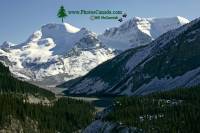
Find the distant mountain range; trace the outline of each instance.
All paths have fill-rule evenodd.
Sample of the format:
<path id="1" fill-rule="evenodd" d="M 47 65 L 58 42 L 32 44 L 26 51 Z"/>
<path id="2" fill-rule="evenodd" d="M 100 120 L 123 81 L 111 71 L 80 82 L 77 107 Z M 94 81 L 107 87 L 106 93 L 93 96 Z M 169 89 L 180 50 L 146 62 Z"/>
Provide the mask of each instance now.
<path id="1" fill-rule="evenodd" d="M 196 19 L 190 23 L 183 26 L 177 29 L 168 32 L 162 35 L 158 38 L 149 44 L 144 46 L 139 47 L 130 49 L 124 52 L 113 59 L 105 62 L 94 69 L 71 85 L 66 93 L 74 94 L 95 95 L 143 95 L 151 93 L 157 91 L 163 91 L 181 87 L 188 87 L 195 86 L 200 84 L 200 19 Z"/>
<path id="2" fill-rule="evenodd" d="M 175 29 L 187 23 L 189 23 L 189 20 L 179 16 L 175 17 L 169 18 L 145 18 L 135 17 L 132 19 L 122 24 L 121 26 L 108 29 L 101 35 L 98 36 L 101 41 L 107 46 L 115 49 L 122 50 L 126 50 L 130 48 L 133 48 L 145 45 L 156 39 L 158 37 L 167 31 Z"/>
<path id="3" fill-rule="evenodd" d="M 40 85 L 53 87 L 59 84 L 69 80 L 77 78 L 86 74 L 91 70 L 100 64 L 107 60 L 111 59 L 123 51 L 130 48 L 135 47 L 142 46 L 147 44 L 155 39 L 162 34 L 170 30 L 175 29 L 189 22 L 187 19 L 181 17 L 167 18 L 153 19 L 155 18 L 142 18 L 136 17 L 126 22 L 119 27 L 106 30 L 102 35 L 98 35 L 90 31 L 85 28 L 79 29 L 71 25 L 66 23 L 62 24 L 48 24 L 43 26 L 38 30 L 31 35 L 25 42 L 17 45 L 9 42 L 4 42 L 0 47 L 0 61 L 7 65 L 15 76 L 21 79 L 28 81 L 33 81 Z"/>

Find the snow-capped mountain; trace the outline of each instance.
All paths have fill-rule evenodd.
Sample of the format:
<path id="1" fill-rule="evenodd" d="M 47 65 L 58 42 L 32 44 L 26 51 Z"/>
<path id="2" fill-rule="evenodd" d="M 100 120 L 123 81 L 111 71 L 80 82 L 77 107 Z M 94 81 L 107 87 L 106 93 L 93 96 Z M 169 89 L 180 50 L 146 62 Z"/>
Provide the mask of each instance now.
<path id="1" fill-rule="evenodd" d="M 99 36 L 85 28 L 80 29 L 66 23 L 62 24 L 47 24 L 43 26 L 38 30 L 33 33 L 25 42 L 17 45 L 10 42 L 4 42 L 0 47 L 0 61 L 9 66 L 12 73 L 16 76 L 23 79 L 36 82 L 38 84 L 47 86 L 54 86 L 66 81 L 82 76 L 86 74 L 91 70 L 101 63 L 110 59 L 120 53 L 115 51 L 123 50 L 131 47 L 132 46 L 134 47 L 146 44 L 163 33 L 167 31 L 178 27 L 188 22 L 188 20 L 180 17 L 175 18 L 159 19 L 153 19 L 135 18 L 125 23 L 118 28 L 112 28 L 104 33 L 105 34 Z M 137 46 L 129 40 L 139 40 Z M 126 42 L 126 45 L 120 42 Z M 150 34 L 151 38 L 152 39 L 148 39 Z M 107 41 L 109 37 L 111 40 Z M 149 34 L 146 32 L 149 31 Z"/>
<path id="2" fill-rule="evenodd" d="M 0 46 L 0 60 L 10 67 L 10 69 L 16 76 L 27 80 L 42 81 L 43 84 L 52 84 L 54 85 L 61 82 L 81 76 L 85 74 L 93 68 L 105 61 L 115 56 L 115 52 L 111 49 L 105 47 L 97 38 L 96 34 L 84 28 L 79 29 L 70 25 L 70 24 L 65 23 L 63 24 L 48 24 L 41 27 L 41 29 L 33 33 L 24 43 L 17 45 L 7 42 Z"/>
<path id="3" fill-rule="evenodd" d="M 172 89 L 179 87 L 186 87 L 195 86 L 200 84 L 200 23 L 200 19 L 196 19 L 190 23 L 183 26 L 175 30 L 170 31 L 164 34 L 149 44 L 138 48 L 134 48 L 126 51 L 114 58 L 98 66 L 88 73 L 88 74 L 81 78 L 72 85 L 67 92 L 71 94 L 104 95 L 112 94 L 117 95 L 142 95 L 150 93 L 157 91 L 162 91 Z"/>
<path id="4" fill-rule="evenodd" d="M 179 16 L 175 17 L 169 18 L 145 18 L 135 17 L 132 19 L 124 23 L 119 27 L 111 28 L 106 30 L 103 34 L 98 36 L 98 37 L 103 43 L 112 48 L 120 50 L 125 50 L 127 49 L 145 45 L 149 43 L 167 31 L 175 29 L 185 24 L 189 23 L 189 20 Z"/>

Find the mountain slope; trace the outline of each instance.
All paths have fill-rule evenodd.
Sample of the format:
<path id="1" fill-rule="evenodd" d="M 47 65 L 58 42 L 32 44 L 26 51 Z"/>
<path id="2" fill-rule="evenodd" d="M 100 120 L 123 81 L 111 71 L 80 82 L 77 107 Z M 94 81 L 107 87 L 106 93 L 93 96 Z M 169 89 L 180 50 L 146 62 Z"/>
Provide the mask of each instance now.
<path id="1" fill-rule="evenodd" d="M 123 133 L 144 133 L 148 132 L 155 133 L 163 133 L 170 132 L 178 133 L 176 132 L 186 133 L 190 132 L 195 133 L 199 131 L 199 127 L 200 125 L 199 121 L 200 117 L 200 88 L 198 85 L 197 87 L 187 88 L 181 88 L 174 90 L 142 96 L 123 96 L 115 98 L 113 104 L 102 113 L 101 117 L 97 117 L 96 120 L 91 123 L 84 131 L 84 133 L 108 133 L 112 132 Z"/>
<path id="2" fill-rule="evenodd" d="M 46 90 L 33 85 L 23 81 L 21 81 L 14 77 L 13 76 L 10 72 L 8 68 L 6 67 L 1 63 L 0 64 L 0 90 L 1 94 L 6 93 L 10 93 L 25 94 L 33 95 L 33 96 L 45 98 L 45 97 L 49 99 L 54 99 L 55 97 L 55 95 L 53 93 Z"/>
<path id="3" fill-rule="evenodd" d="M 75 100 L 68 98 L 56 98 L 54 94 L 51 92 L 38 87 L 28 83 L 24 81 L 21 81 L 13 77 L 8 68 L 7 68 L 0 62 L 0 106 L 1 104 L 0 111 L 0 133 L 15 133 L 19 132 L 23 133 L 32 132 L 32 133 L 45 132 L 51 133 L 60 132 L 64 133 L 67 132 L 74 132 L 83 128 L 87 126 L 92 120 L 95 109 L 88 103 L 79 100 Z"/>
<path id="4" fill-rule="evenodd" d="M 200 116 L 200 105 L 199 107 L 200 101 L 200 90 L 199 85 L 198 87 L 186 88 L 181 88 L 172 91 L 159 93 L 155 93 L 150 95 L 143 96 L 123 97 L 117 98 L 115 104 L 113 104 L 113 111 L 108 114 L 101 123 L 111 123 L 104 126 L 105 124 L 98 125 L 105 132 L 105 127 L 110 127 L 112 130 L 112 123 L 118 123 L 118 127 L 126 127 L 126 125 L 135 127 L 141 129 L 142 132 L 149 132 L 153 133 L 157 132 L 161 133 L 172 132 L 178 133 L 177 132 L 185 133 L 192 132 L 198 132 L 200 124 L 199 122 Z M 91 124 L 88 128 L 92 128 Z"/>
<path id="5" fill-rule="evenodd" d="M 91 32 L 84 28 L 80 29 L 74 27 L 66 23 L 62 24 L 48 24 L 41 27 L 41 29 L 35 32 L 22 44 L 16 45 L 6 42 L 1 46 L 0 55 L 0 60 L 10 67 L 10 69 L 16 76 L 26 80 L 33 81 L 46 85 L 55 85 L 61 82 L 65 81 L 81 76 L 85 74 L 90 70 L 95 67 L 99 64 L 115 56 L 115 52 L 111 49 L 105 47 L 97 38 L 95 33 Z"/>
<path id="6" fill-rule="evenodd" d="M 101 35 L 99 35 L 99 39 L 105 44 L 109 47 L 120 50 L 125 50 L 129 48 L 134 48 L 136 47 L 145 45 L 149 43 L 167 31 L 175 29 L 185 24 L 189 23 L 189 20 L 179 16 L 171 18 L 145 18 L 135 17 L 132 19 L 124 23 L 119 27 L 112 28 L 108 29 Z"/>
<path id="7" fill-rule="evenodd" d="M 170 31 L 166 33 L 148 45 L 143 47 L 128 50 L 111 60 L 106 62 L 92 70 L 92 71 L 82 78 L 77 82 L 71 86 L 68 93 L 75 94 L 121 94 L 119 95 L 147 94 L 152 92 L 157 91 L 172 89 L 178 87 L 185 87 L 197 85 L 200 83 L 199 76 L 199 66 L 200 68 L 199 59 L 200 47 L 199 43 L 200 33 L 200 20 L 198 19 L 190 23 L 175 30 Z"/>

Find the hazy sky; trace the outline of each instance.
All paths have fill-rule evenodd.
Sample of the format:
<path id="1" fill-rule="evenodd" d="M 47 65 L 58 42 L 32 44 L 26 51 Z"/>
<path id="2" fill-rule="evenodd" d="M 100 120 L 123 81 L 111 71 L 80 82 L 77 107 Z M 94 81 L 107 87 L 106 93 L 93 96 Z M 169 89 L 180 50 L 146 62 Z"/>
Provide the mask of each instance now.
<path id="1" fill-rule="evenodd" d="M 0 0 L 0 44 L 6 40 L 10 41 L 14 43 L 20 43 L 26 40 L 30 34 L 38 29 L 43 25 L 49 23 L 60 23 L 60 19 L 56 16 L 58 8 L 63 4 L 67 10 L 79 10 L 83 9 L 88 10 L 97 10 L 95 9 L 104 10 L 120 10 L 124 11 L 128 13 L 128 18 L 132 18 L 133 16 L 146 17 L 165 17 L 182 16 L 187 18 L 191 20 L 195 18 L 200 17 L 200 0 Z M 103 32 L 106 28 L 116 26 L 120 24 L 115 20 L 111 20 L 91 21 L 88 16 L 78 16 L 74 15 L 66 18 L 65 22 L 69 23 L 79 28 L 84 27 L 95 32 L 99 33 Z"/>

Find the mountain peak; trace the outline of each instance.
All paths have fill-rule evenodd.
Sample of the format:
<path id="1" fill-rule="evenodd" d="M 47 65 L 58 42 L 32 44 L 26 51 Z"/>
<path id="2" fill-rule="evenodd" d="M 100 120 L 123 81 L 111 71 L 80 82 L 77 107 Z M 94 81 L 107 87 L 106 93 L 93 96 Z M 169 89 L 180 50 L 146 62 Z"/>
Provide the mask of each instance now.
<path id="1" fill-rule="evenodd" d="M 186 18 L 181 16 L 169 17 L 163 17 L 159 18 L 153 17 L 146 17 L 148 18 L 142 17 L 134 16 L 132 19 L 127 21 L 128 22 L 132 20 L 133 22 L 133 20 L 136 21 L 143 21 L 147 20 L 145 21 L 159 20 L 177 20 L 185 23 L 189 23 L 190 21 Z"/>
<path id="2" fill-rule="evenodd" d="M 134 17 L 131 19 L 125 22 L 121 25 L 118 27 L 111 28 L 106 30 L 103 34 L 99 36 L 103 43 L 115 49 L 121 50 L 125 50 L 132 47 L 136 47 L 148 44 L 149 43 L 153 40 L 154 40 L 161 35 L 166 32 L 177 28 L 185 24 L 189 23 L 189 20 L 179 16 L 175 17 L 167 18 L 148 18 Z"/>
<path id="3" fill-rule="evenodd" d="M 1 45 L 0 44 L 0 49 L 7 50 L 9 50 L 12 46 L 16 45 L 10 42 L 6 41 Z"/>
<path id="4" fill-rule="evenodd" d="M 183 17 L 179 16 L 175 17 L 178 19 L 181 24 L 185 24 L 191 22 L 189 20 Z"/>
<path id="5" fill-rule="evenodd" d="M 14 47 L 8 43 L 4 43 L 0 50 L 0 61 L 5 62 L 5 61 L 14 63 L 10 68 L 13 74 L 24 79 L 21 75 L 25 75 L 26 76 L 25 80 L 31 80 L 40 82 L 41 84 L 50 85 L 55 85 L 58 83 L 81 76 L 82 76 L 95 67 L 101 63 L 115 56 L 114 52 L 107 48 L 102 46 L 100 40 L 98 40 L 96 34 L 84 28 L 79 29 L 67 23 L 58 24 L 54 23 L 50 23 L 45 25 L 44 25 L 38 30 L 33 33 L 24 43 L 14 46 Z"/>
<path id="6" fill-rule="evenodd" d="M 51 50 L 51 52 L 52 50 L 54 55 L 61 55 L 66 54 L 69 50 L 73 48 L 75 44 L 76 43 L 82 38 L 88 34 L 90 34 L 90 31 L 81 29 L 75 27 L 70 24 L 66 23 L 50 23 L 42 26 L 39 31 L 34 32 L 24 44 L 25 45 L 32 43 L 30 44 L 37 44 L 42 41 L 43 43 L 45 39 L 45 45 L 53 44 Z M 48 40 L 51 40 L 49 43 Z"/>
<path id="7" fill-rule="evenodd" d="M 50 24 L 43 25 L 41 29 L 44 30 L 54 30 L 65 31 L 69 33 L 76 33 L 80 31 L 80 29 L 75 27 L 68 23 L 60 23 L 62 24 L 54 23 L 48 23 Z"/>

